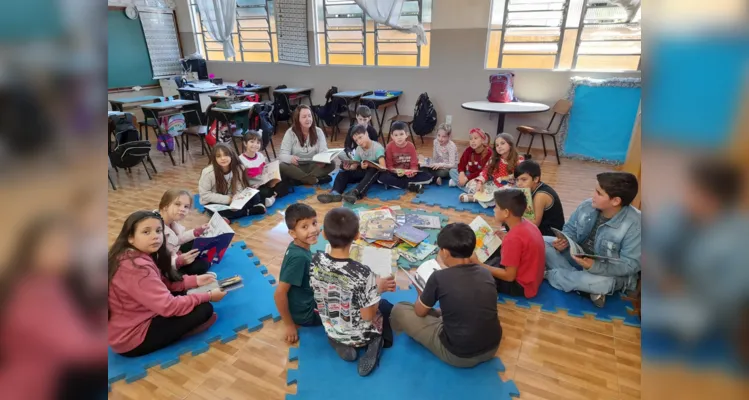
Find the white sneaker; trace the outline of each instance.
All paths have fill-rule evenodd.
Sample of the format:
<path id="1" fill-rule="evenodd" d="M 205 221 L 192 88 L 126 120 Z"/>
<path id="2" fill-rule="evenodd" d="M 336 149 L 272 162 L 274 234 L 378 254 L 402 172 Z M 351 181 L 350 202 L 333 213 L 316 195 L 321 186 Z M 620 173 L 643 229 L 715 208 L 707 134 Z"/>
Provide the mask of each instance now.
<path id="1" fill-rule="evenodd" d="M 268 208 L 272 206 L 275 202 L 276 200 L 276 196 L 274 196 L 272 197 L 266 198 L 264 202 L 266 208 Z"/>
<path id="2" fill-rule="evenodd" d="M 437 177 L 436 180 L 436 185 L 441 186 L 442 184 L 442 179 L 441 177 Z"/>
<path id="3" fill-rule="evenodd" d="M 456 187 L 457 185 L 457 183 L 452 179 L 450 179 L 448 183 L 449 187 Z"/>

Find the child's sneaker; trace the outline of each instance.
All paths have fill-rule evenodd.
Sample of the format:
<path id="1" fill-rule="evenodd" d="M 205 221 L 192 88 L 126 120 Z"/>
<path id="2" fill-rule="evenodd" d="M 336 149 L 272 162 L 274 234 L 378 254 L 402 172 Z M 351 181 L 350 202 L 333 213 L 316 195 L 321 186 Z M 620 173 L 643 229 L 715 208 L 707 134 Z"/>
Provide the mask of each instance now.
<path id="1" fill-rule="evenodd" d="M 356 348 L 342 344 L 333 339 L 328 336 L 328 340 L 330 344 L 335 350 L 339 357 L 345 361 L 349 361 L 350 362 L 355 361 L 358 355 Z"/>
<path id="2" fill-rule="evenodd" d="M 357 189 L 353 189 L 347 193 L 343 194 L 343 200 L 347 202 L 348 203 L 355 204 L 358 199 L 360 198 L 359 193 Z"/>
<path id="3" fill-rule="evenodd" d="M 359 359 L 358 368 L 358 372 L 360 376 L 367 376 L 377 367 L 384 342 L 382 336 L 377 335 L 368 345 L 363 356 Z"/>
<path id="4" fill-rule="evenodd" d="M 443 185 L 442 184 L 442 178 L 440 177 L 436 177 L 436 184 L 439 186 Z"/>
<path id="5" fill-rule="evenodd" d="M 325 193 L 317 196 L 318 201 L 321 203 L 325 204 L 335 202 L 339 202 L 342 200 L 342 196 L 339 194 L 329 193 Z"/>
<path id="6" fill-rule="evenodd" d="M 272 207 L 276 200 L 276 196 L 272 196 L 274 197 L 269 197 L 265 199 L 264 204 L 265 202 L 265 207 L 268 208 Z"/>
<path id="7" fill-rule="evenodd" d="M 409 183 L 408 186 L 408 191 L 413 192 L 418 194 L 423 193 L 424 190 L 423 185 L 419 184 L 415 184 Z"/>
<path id="8" fill-rule="evenodd" d="M 249 209 L 247 214 L 248 216 L 253 215 L 258 215 L 265 214 L 267 210 L 266 209 L 265 205 L 261 204 L 256 204 Z"/>
<path id="9" fill-rule="evenodd" d="M 594 305 L 598 308 L 603 308 L 605 304 L 606 296 L 607 295 L 597 294 L 590 294 L 590 298 Z"/>
<path id="10" fill-rule="evenodd" d="M 455 180 L 451 179 L 450 179 L 448 183 L 448 186 L 451 187 L 455 187 L 457 186 L 457 182 Z"/>

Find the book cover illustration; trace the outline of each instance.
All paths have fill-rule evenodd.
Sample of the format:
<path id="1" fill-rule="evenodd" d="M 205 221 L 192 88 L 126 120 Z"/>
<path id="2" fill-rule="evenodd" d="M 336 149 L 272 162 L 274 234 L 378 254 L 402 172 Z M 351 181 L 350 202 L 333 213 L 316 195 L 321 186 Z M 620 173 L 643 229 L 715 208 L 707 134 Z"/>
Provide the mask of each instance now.
<path id="1" fill-rule="evenodd" d="M 211 218 L 209 222 L 209 226 L 200 237 L 195 238 L 193 245 L 193 249 L 197 249 L 200 253 L 198 258 L 205 259 L 213 263 L 220 262 L 229 246 L 234 236 L 234 232 L 224 219 L 216 212 Z"/>
<path id="2" fill-rule="evenodd" d="M 405 225 L 409 225 L 415 228 L 432 229 L 441 229 L 441 222 L 438 216 L 425 215 L 415 214 L 405 214 Z"/>
<path id="3" fill-rule="evenodd" d="M 587 254 L 579 244 L 575 242 L 568 236 L 560 230 L 553 228 L 551 228 L 557 238 L 566 240 L 569 244 L 569 250 L 571 255 L 579 257 L 584 257 L 594 259 L 604 260 L 611 261 L 617 261 L 619 258 L 595 255 L 591 254 Z"/>
<path id="4" fill-rule="evenodd" d="M 437 246 L 426 242 L 422 242 L 417 247 L 413 247 L 405 243 L 402 243 L 395 248 L 398 254 L 403 257 L 411 263 L 415 262 L 422 261 L 432 254 L 437 251 Z"/>
<path id="5" fill-rule="evenodd" d="M 480 262 L 484 263 L 499 247 L 501 244 L 501 239 L 495 235 L 494 231 L 484 219 L 480 217 L 477 217 L 469 224 L 476 236 L 476 247 L 475 252 Z"/>
<path id="6" fill-rule="evenodd" d="M 396 228 L 394 232 L 397 237 L 415 246 L 423 241 L 428 238 L 429 234 L 412 226 L 406 224 L 402 226 Z"/>

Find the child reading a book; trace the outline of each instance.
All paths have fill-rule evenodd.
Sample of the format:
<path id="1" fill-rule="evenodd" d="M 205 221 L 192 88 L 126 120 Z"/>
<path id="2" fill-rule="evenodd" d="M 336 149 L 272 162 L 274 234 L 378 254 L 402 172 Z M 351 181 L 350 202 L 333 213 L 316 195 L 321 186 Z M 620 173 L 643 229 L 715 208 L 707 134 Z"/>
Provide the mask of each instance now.
<path id="1" fill-rule="evenodd" d="M 188 191 L 181 189 L 170 189 L 164 193 L 159 204 L 159 212 L 164 223 L 164 231 L 167 249 L 172 257 L 172 265 L 183 274 L 198 275 L 205 273 L 211 266 L 209 261 L 202 259 L 197 259 L 199 251 L 193 248 L 194 239 L 202 235 L 208 227 L 208 223 L 189 230 L 179 223 L 185 218 L 192 207 L 193 197 Z"/>
<path id="2" fill-rule="evenodd" d="M 205 331 L 216 321 L 217 317 L 210 302 L 220 301 L 227 294 L 220 289 L 198 294 L 183 294 L 188 289 L 206 285 L 215 281 L 215 276 L 210 274 L 198 275 L 181 275 L 172 267 L 164 236 L 164 222 L 158 214 L 150 211 L 137 211 L 127 218 L 119 235 L 109 250 L 108 259 L 109 292 L 108 297 L 108 320 L 109 344 L 113 351 L 127 357 L 141 356 L 165 347 L 186 336 Z"/>
<path id="3" fill-rule="evenodd" d="M 418 297 L 415 303 L 402 302 L 395 305 L 391 314 L 391 326 L 396 331 L 402 331 L 424 346 L 444 362 L 455 367 L 470 368 L 480 363 L 494 358 L 500 343 L 502 331 L 497 312 L 497 295 L 494 280 L 488 270 L 470 261 L 476 245 L 476 236 L 469 225 L 462 223 L 451 223 L 441 230 L 437 239 L 439 250 L 438 257 L 446 267 L 431 274 L 422 293 L 417 289 Z M 439 300 L 441 312 L 432 309 Z"/>
<path id="4" fill-rule="evenodd" d="M 346 361 L 356 361 L 358 354 L 358 348 L 364 348 L 363 354 L 358 360 L 358 372 L 360 376 L 367 376 L 376 368 L 382 349 L 392 346 L 393 337 L 389 322 L 390 312 L 393 306 L 387 300 L 381 299 L 380 294 L 384 291 L 395 291 L 395 277 L 378 278 L 370 268 L 350 258 L 349 254 L 353 241 L 359 237 L 359 217 L 352 211 L 345 208 L 335 208 L 326 214 L 323 226 L 323 236 L 330 242 L 330 254 L 319 252 L 312 257 L 310 282 L 313 289 L 318 311 L 330 343 L 340 357 Z"/>
<path id="5" fill-rule="evenodd" d="M 320 317 L 315 311 L 315 305 L 314 292 L 310 285 L 310 265 L 312 258 L 310 247 L 317 242 L 319 233 L 317 214 L 311 206 L 301 203 L 296 203 L 288 207 L 285 212 L 285 220 L 289 233 L 293 240 L 289 245 L 284 256 L 280 271 L 279 283 L 274 294 L 275 303 L 285 326 L 285 339 L 287 343 L 294 343 L 298 340 L 297 325 L 306 326 L 314 326 L 322 324 Z"/>
<path id="6" fill-rule="evenodd" d="M 466 184 L 466 193 L 460 195 L 460 202 L 479 202 L 484 208 L 493 207 L 495 203 L 493 199 L 485 201 L 480 201 L 475 198 L 475 194 L 481 192 L 492 193 L 509 184 L 514 183 L 514 178 L 513 174 L 516 166 L 525 159 L 523 156 L 519 155 L 516 149 L 511 135 L 507 133 L 500 133 L 495 141 L 495 151 L 488 162 L 477 177 Z"/>
<path id="7" fill-rule="evenodd" d="M 442 179 L 450 177 L 450 170 L 458 167 L 457 156 L 457 147 L 451 139 L 452 128 L 450 124 L 443 123 L 438 128 L 437 133 L 437 137 L 433 142 L 433 154 L 430 164 L 426 166 L 422 166 L 422 170 L 430 173 L 435 179 L 437 185 L 442 185 Z"/>
<path id="8" fill-rule="evenodd" d="M 388 171 L 384 171 L 379 175 L 378 182 L 385 185 L 402 189 L 407 189 L 412 192 L 420 193 L 423 192 L 423 185 L 431 183 L 432 178 L 431 174 L 418 170 L 418 156 L 416 152 L 415 146 L 407 141 L 406 124 L 400 121 L 396 121 L 391 126 L 391 136 L 393 141 L 387 145 L 385 153 L 386 163 Z"/>
<path id="9" fill-rule="evenodd" d="M 203 169 L 199 181 L 200 202 L 204 205 L 211 204 L 217 204 L 228 205 L 232 203 L 232 199 L 244 189 L 250 187 L 250 183 L 242 165 L 234 151 L 230 146 L 224 143 L 217 143 L 209 156 L 210 164 Z M 261 201 L 259 195 L 254 195 L 241 209 L 235 210 L 229 209 L 218 211 L 221 216 L 230 219 L 240 218 L 244 216 L 262 214 L 266 213 L 266 207 Z"/>
<path id="10" fill-rule="evenodd" d="M 480 263 L 475 253 L 471 261 L 477 264 L 481 265 L 489 271 L 495 279 L 497 292 L 515 296 L 535 297 L 544 278 L 545 264 L 545 241 L 538 228 L 531 222 L 522 217 L 527 205 L 526 195 L 520 190 L 516 189 L 507 189 L 494 192 L 494 198 L 496 203 L 495 220 L 498 224 L 506 224 L 509 230 L 504 236 L 500 250 L 501 259 L 498 267 Z"/>
<path id="11" fill-rule="evenodd" d="M 484 166 L 489 162 L 492 152 L 488 146 L 489 138 L 485 132 L 479 128 L 473 128 L 469 134 L 469 146 L 462 154 L 457 167 L 450 170 L 450 177 L 449 186 L 454 187 L 458 187 L 465 191 L 467 190 L 466 184 L 479 176 Z"/>
<path id="12" fill-rule="evenodd" d="M 565 292 L 576 291 L 590 296 L 591 301 L 598 307 L 604 307 L 606 296 L 620 290 L 635 290 L 640 268 L 641 244 L 641 212 L 630 205 L 638 191 L 638 183 L 635 176 L 626 172 L 605 172 L 597 175 L 598 182 L 592 198 L 585 201 L 579 205 L 563 228 L 563 233 L 579 245 L 586 254 L 608 257 L 604 259 L 570 255 L 570 244 L 566 239 L 554 237 L 545 237 L 546 245 L 546 278 L 552 286 Z"/>
<path id="13" fill-rule="evenodd" d="M 239 157 L 240 161 L 244 167 L 250 186 L 259 190 L 260 199 L 267 208 L 271 207 L 275 202 L 275 200 L 288 194 L 288 189 L 285 183 L 280 180 L 280 173 L 277 179 L 265 180 L 263 174 L 267 165 L 265 156 L 260 151 L 262 144 L 262 135 L 259 131 L 249 130 L 242 138 L 244 147 L 244 151 Z"/>
<path id="14" fill-rule="evenodd" d="M 363 125 L 355 125 L 352 131 L 352 135 L 358 146 L 351 157 L 352 161 L 343 163 L 341 169 L 337 175 L 330 193 L 318 195 L 318 200 L 323 203 L 337 202 L 343 200 L 349 203 L 354 203 L 365 196 L 372 183 L 376 181 L 380 171 L 373 163 L 385 169 L 385 150 L 379 142 L 371 140 L 367 133 L 367 128 Z M 354 189 L 346 193 L 344 191 L 349 183 L 359 183 Z"/>
<path id="15" fill-rule="evenodd" d="M 517 187 L 531 189 L 535 218 L 532 222 L 537 226 L 543 236 L 555 236 L 551 228 L 562 230 L 565 221 L 562 203 L 556 191 L 547 184 L 541 181 L 541 168 L 539 164 L 532 160 L 527 160 L 517 165 L 514 174 Z"/>
<path id="16" fill-rule="evenodd" d="M 362 125 L 366 127 L 366 131 L 367 135 L 371 141 L 378 142 L 378 132 L 370 123 L 372 117 L 371 110 L 368 106 L 364 105 L 357 106 L 356 115 L 356 124 L 352 124 L 346 137 L 344 145 L 344 152 L 350 157 L 352 157 L 358 145 L 353 136 L 354 132 L 354 128 L 358 125 Z"/>

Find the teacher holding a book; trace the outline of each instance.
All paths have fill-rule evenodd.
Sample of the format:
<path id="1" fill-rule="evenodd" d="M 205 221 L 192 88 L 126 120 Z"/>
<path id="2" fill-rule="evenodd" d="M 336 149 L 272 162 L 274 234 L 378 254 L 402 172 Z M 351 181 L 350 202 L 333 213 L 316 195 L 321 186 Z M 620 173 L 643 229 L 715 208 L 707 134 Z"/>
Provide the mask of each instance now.
<path id="1" fill-rule="evenodd" d="M 293 185 L 312 185 L 320 183 L 327 183 L 331 181 L 330 173 L 335 169 L 335 165 L 332 161 L 338 153 L 330 157 L 326 157 L 322 154 L 328 151 L 325 135 L 321 129 L 315 126 L 312 112 L 309 106 L 299 104 L 292 116 L 292 125 L 284 135 L 280 151 L 280 171 L 282 179 Z"/>

